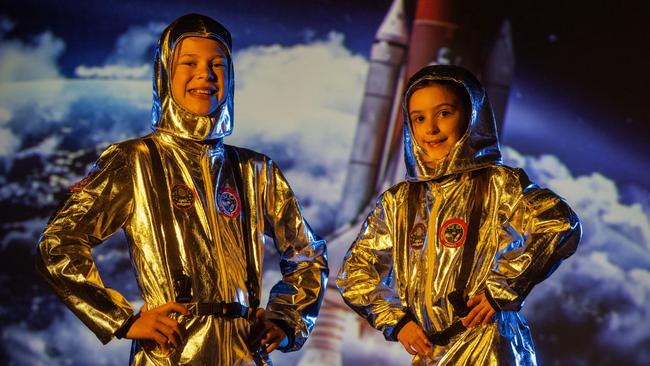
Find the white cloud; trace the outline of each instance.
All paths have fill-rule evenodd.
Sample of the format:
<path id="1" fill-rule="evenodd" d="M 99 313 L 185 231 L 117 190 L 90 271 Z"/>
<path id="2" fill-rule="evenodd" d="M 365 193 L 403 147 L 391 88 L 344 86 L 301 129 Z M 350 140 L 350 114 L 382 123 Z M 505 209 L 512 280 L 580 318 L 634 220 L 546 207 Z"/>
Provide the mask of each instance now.
<path id="1" fill-rule="evenodd" d="M 5 327 L 2 331 L 2 339 L 5 351 L 9 357 L 15 364 L 40 366 L 57 364 L 58 365 L 91 364 L 96 365 L 123 365 L 128 363 L 131 342 L 127 340 L 114 340 L 105 346 L 74 316 L 72 312 L 66 309 L 61 317 L 54 320 L 46 329 L 35 331 L 22 322 Z M 32 305 L 32 311 L 42 311 L 47 310 L 39 308 L 39 302 L 36 298 Z"/>
<path id="2" fill-rule="evenodd" d="M 165 25 L 163 23 L 151 22 L 145 25 L 138 25 L 130 27 L 127 31 L 118 37 L 113 51 L 106 59 L 103 66 L 92 66 L 80 65 L 75 68 L 75 76 L 82 78 L 117 79 L 150 79 L 152 74 L 153 50 Z"/>
<path id="3" fill-rule="evenodd" d="M 523 168 L 537 184 L 550 188 L 565 198 L 581 219 L 583 227 L 583 237 L 577 252 L 562 265 L 555 274 L 538 286 L 530 295 L 524 308 L 534 328 L 548 323 L 569 325 L 579 329 L 592 329 L 595 333 L 591 334 L 602 346 L 615 344 L 614 349 L 640 364 L 650 362 L 650 351 L 641 351 L 650 339 L 650 335 L 642 324 L 650 324 L 650 310 L 647 305 L 650 299 L 650 220 L 639 203 L 628 204 L 622 203 L 618 188 L 615 182 L 598 173 L 574 178 L 563 163 L 549 155 L 538 157 L 524 157 L 512 149 L 504 148 L 504 154 L 506 162 Z M 553 336 L 559 343 L 569 344 L 576 335 L 575 331 L 560 334 L 557 330 Z"/>
<path id="4" fill-rule="evenodd" d="M 145 25 L 138 25 L 130 27 L 126 32 L 119 36 L 116 42 L 115 47 L 111 54 L 106 58 L 106 65 L 115 65 L 138 66 L 144 64 L 151 65 L 153 61 L 153 54 L 149 51 L 152 51 L 165 27 L 165 23 L 154 22 L 150 22 Z"/>
<path id="5" fill-rule="evenodd" d="M 56 79 L 61 77 L 56 62 L 65 49 L 65 42 L 48 31 L 36 36 L 31 43 L 26 43 L 19 40 L 11 39 L 2 39 L 0 43 L 0 82 L 23 81 L 29 80 L 52 79 Z"/>
<path id="6" fill-rule="evenodd" d="M 145 79 L 150 78 L 152 73 L 151 66 L 148 64 L 144 64 L 138 67 L 133 67 L 121 65 L 109 65 L 97 67 L 91 67 L 83 65 L 77 66 L 75 69 L 75 76 L 82 78 L 118 79 Z"/>
<path id="7" fill-rule="evenodd" d="M 290 160 L 293 166 L 289 169 L 284 169 L 293 188 L 301 198 L 309 198 L 315 207 L 306 209 L 307 217 L 315 223 L 314 212 L 325 206 L 337 204 L 339 198 L 353 139 L 367 71 L 367 62 L 362 56 L 352 54 L 343 45 L 343 36 L 332 32 L 327 39 L 289 47 L 273 46 L 252 47 L 239 52 L 235 56 L 236 79 L 235 132 L 227 141 L 260 150 L 260 146 L 281 146 L 283 154 L 272 154 L 276 151 L 262 151 L 279 160 Z"/>

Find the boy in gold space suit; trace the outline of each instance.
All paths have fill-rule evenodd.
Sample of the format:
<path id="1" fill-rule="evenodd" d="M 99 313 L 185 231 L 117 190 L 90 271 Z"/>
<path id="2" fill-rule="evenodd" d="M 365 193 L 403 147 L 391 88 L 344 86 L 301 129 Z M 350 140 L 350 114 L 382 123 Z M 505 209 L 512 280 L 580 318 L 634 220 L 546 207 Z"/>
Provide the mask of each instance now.
<path id="1" fill-rule="evenodd" d="M 336 282 L 346 303 L 389 340 L 398 341 L 413 355 L 413 365 L 536 365 L 536 358 L 532 337 L 520 310 L 525 298 L 534 286 L 549 276 L 561 262 L 575 252 L 581 234 L 580 221 L 564 200 L 553 193 L 530 182 L 522 170 L 502 165 L 494 118 L 485 90 L 472 74 L 457 66 L 434 65 L 423 68 L 411 78 L 404 94 L 403 108 L 405 159 L 408 178 L 384 192 L 363 225 L 357 238 L 348 251 Z"/>
<path id="2" fill-rule="evenodd" d="M 37 255 L 37 268 L 64 303 L 106 344 L 113 336 L 135 339 L 130 362 L 135 365 L 248 365 L 269 362 L 266 353 L 278 348 L 285 352 L 300 349 L 312 330 L 322 300 L 328 273 L 325 242 L 314 234 L 302 215 L 300 206 L 277 165 L 268 157 L 250 150 L 223 144 L 223 138 L 232 133 L 234 105 L 234 74 L 230 33 L 219 23 L 206 16 L 191 14 L 178 18 L 163 31 L 155 58 L 154 73 L 153 134 L 110 146 L 101 156 L 89 174 L 72 188 L 68 200 L 52 217 L 40 240 Z M 103 285 L 90 251 L 120 228 L 124 230 L 129 243 L 129 251 L 145 306 L 139 312 L 119 293 Z M 259 308 L 264 243 L 266 237 L 271 237 L 280 256 L 282 280 L 272 287 L 266 310 Z"/>

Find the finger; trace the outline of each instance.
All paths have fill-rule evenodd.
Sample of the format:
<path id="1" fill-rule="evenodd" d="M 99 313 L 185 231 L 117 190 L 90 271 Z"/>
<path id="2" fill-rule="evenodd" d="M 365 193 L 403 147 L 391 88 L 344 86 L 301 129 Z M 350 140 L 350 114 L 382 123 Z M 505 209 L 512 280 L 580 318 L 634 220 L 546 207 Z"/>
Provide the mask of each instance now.
<path id="1" fill-rule="evenodd" d="M 485 304 L 482 309 L 481 315 L 481 319 L 479 320 L 478 324 L 488 324 L 491 320 L 492 316 L 494 315 L 494 311 L 490 305 L 489 304 Z"/>
<path id="2" fill-rule="evenodd" d="M 176 333 L 173 328 L 172 328 L 161 322 L 157 322 L 159 323 L 156 323 L 156 330 L 161 333 L 167 338 L 165 339 L 175 347 L 173 348 L 180 348 L 181 344 L 180 339 L 180 334 Z"/>
<path id="3" fill-rule="evenodd" d="M 155 329 L 153 329 L 149 339 L 151 339 L 156 342 L 157 345 L 161 348 L 167 347 L 166 346 L 167 340 L 166 336 L 162 333 Z"/>
<path id="4" fill-rule="evenodd" d="M 411 348 L 409 344 L 403 341 L 400 341 L 400 342 L 404 348 L 408 353 L 412 355 L 416 355 L 417 353 L 416 351 Z"/>
<path id="5" fill-rule="evenodd" d="M 280 342 L 273 342 L 268 345 L 265 351 L 266 353 L 270 353 L 278 347 Z"/>
<path id="6" fill-rule="evenodd" d="M 140 309 L 140 312 L 143 313 L 147 312 L 148 311 L 148 307 L 147 303 L 144 303 Z"/>
<path id="7" fill-rule="evenodd" d="M 423 337 L 419 339 L 419 343 L 420 343 L 422 348 L 425 350 L 425 354 L 430 354 L 428 353 L 432 352 L 432 345 L 428 338 L 424 337 Z"/>
<path id="8" fill-rule="evenodd" d="M 477 310 L 476 315 L 469 325 L 471 327 L 476 326 L 481 324 L 487 319 L 489 319 L 488 315 L 489 311 L 489 306 L 486 306 L 484 303 L 476 307 Z"/>
<path id="9" fill-rule="evenodd" d="M 165 316 L 160 316 L 157 320 L 161 322 L 172 329 L 173 330 L 175 334 L 177 334 L 180 339 L 182 339 L 182 334 L 180 330 L 179 324 L 176 320 L 169 318 Z"/>
<path id="10" fill-rule="evenodd" d="M 417 340 L 414 344 L 416 349 L 420 355 L 424 356 L 428 355 L 431 351 L 431 348 L 426 345 L 426 343 L 421 340 Z"/>
<path id="11" fill-rule="evenodd" d="M 260 320 L 265 319 L 265 310 L 262 308 L 257 308 L 255 312 L 255 318 Z"/>
<path id="12" fill-rule="evenodd" d="M 494 310 L 488 310 L 488 312 L 482 323 L 484 325 L 486 325 L 492 322 L 492 319 L 494 315 Z"/>
<path id="13" fill-rule="evenodd" d="M 471 325 L 473 322 L 479 311 L 479 307 L 473 307 L 470 311 L 466 317 L 461 320 L 462 324 L 467 328 L 471 327 Z"/>
<path id="14" fill-rule="evenodd" d="M 178 303 L 172 302 L 165 304 L 158 308 L 157 308 L 160 312 L 166 314 L 164 315 L 168 315 L 172 313 L 177 313 L 185 315 L 188 315 L 189 313 L 188 309 L 183 305 Z"/>
<path id="15" fill-rule="evenodd" d="M 471 298 L 467 301 L 467 306 L 471 308 L 477 305 L 481 302 L 480 296 L 475 296 Z"/>
<path id="16" fill-rule="evenodd" d="M 423 330 L 419 327 L 416 330 L 416 337 L 427 347 L 431 348 L 431 343 L 429 340 L 429 339 Z"/>

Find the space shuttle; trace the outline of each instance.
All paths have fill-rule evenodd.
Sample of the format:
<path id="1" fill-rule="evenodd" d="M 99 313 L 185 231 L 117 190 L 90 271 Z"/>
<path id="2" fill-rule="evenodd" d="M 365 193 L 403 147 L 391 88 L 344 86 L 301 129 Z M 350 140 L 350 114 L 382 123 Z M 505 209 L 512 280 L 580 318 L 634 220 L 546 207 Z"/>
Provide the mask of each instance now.
<path id="1" fill-rule="evenodd" d="M 358 322 L 351 330 L 351 324 L 362 320 L 344 304 L 335 284 L 337 272 L 350 245 L 356 238 L 359 229 L 380 193 L 405 178 L 405 166 L 403 154 L 401 100 L 404 87 L 410 76 L 426 65 L 435 64 L 451 64 L 463 66 L 476 74 L 488 92 L 496 118 L 498 131 L 503 131 L 503 122 L 514 72 L 514 56 L 510 24 L 507 19 L 492 19 L 486 22 L 476 22 L 477 16 L 482 16 L 478 3 L 470 0 L 394 0 L 377 31 L 370 52 L 369 67 L 355 135 L 336 222 L 337 229 L 327 236 L 330 268 L 330 279 L 314 332 L 305 346 L 298 366 L 315 365 L 342 366 L 342 341 L 346 332 L 359 330 Z"/>

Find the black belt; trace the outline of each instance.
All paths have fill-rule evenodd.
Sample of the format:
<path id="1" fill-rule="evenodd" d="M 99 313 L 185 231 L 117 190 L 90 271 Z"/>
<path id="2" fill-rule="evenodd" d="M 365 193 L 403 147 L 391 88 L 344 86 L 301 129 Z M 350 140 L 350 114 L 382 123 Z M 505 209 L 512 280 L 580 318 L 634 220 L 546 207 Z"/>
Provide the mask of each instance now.
<path id="1" fill-rule="evenodd" d="M 232 319 L 239 318 L 249 318 L 249 312 L 250 308 L 239 303 L 235 302 L 231 303 L 221 302 L 211 302 L 209 303 L 188 303 L 187 307 L 190 313 L 196 316 L 214 316 Z"/>
<path id="2" fill-rule="evenodd" d="M 462 323 L 461 321 L 457 321 L 447 328 L 441 331 L 437 331 L 429 332 L 427 334 L 428 339 L 434 344 L 442 346 L 446 346 L 449 342 L 451 338 L 463 332 L 467 329 Z"/>

